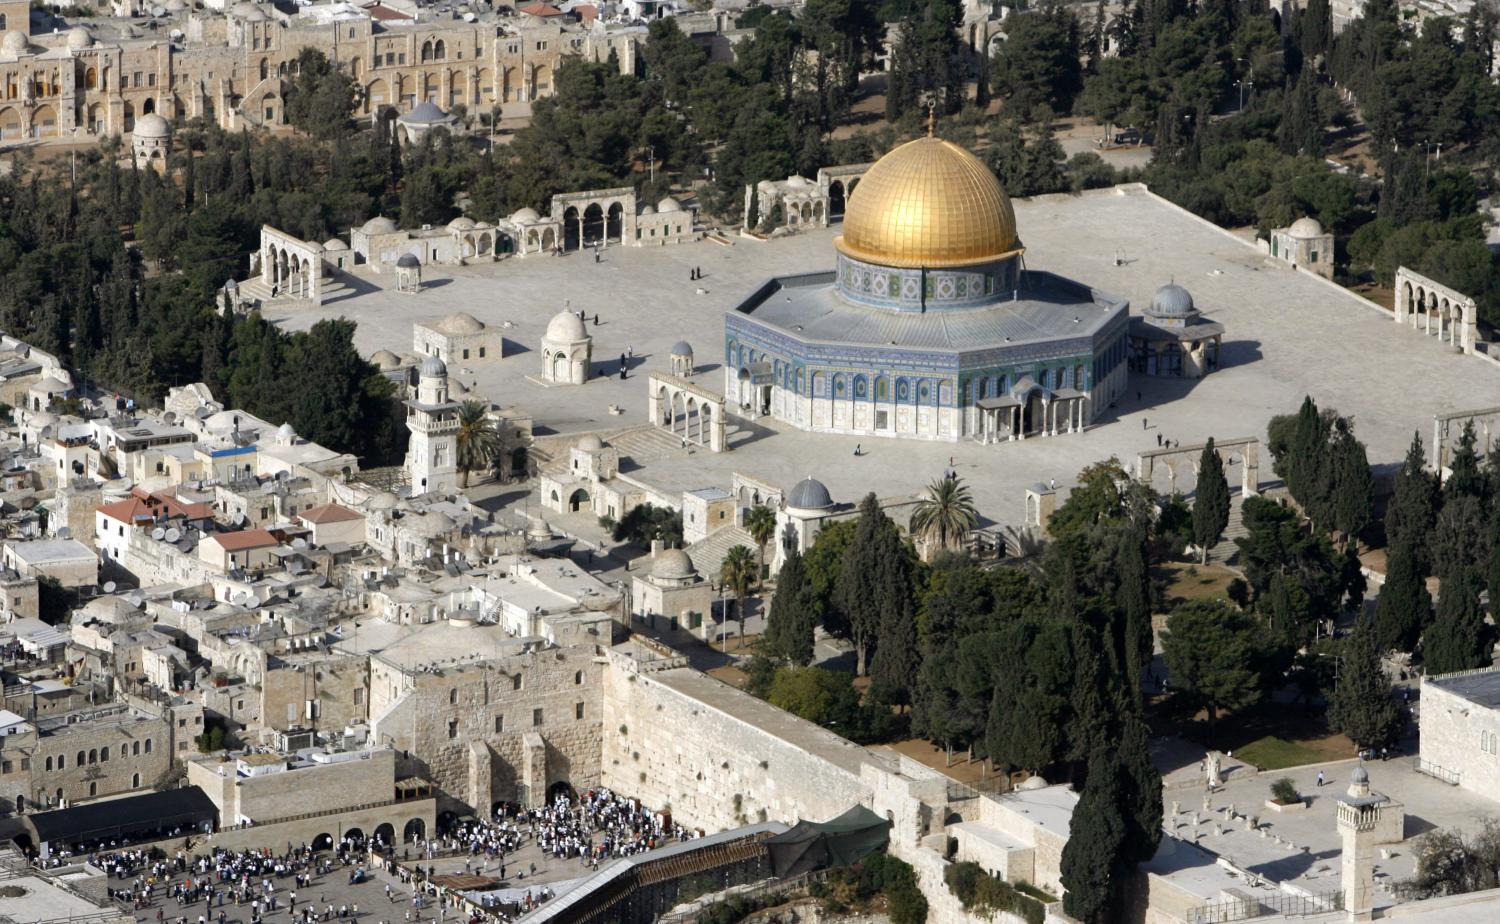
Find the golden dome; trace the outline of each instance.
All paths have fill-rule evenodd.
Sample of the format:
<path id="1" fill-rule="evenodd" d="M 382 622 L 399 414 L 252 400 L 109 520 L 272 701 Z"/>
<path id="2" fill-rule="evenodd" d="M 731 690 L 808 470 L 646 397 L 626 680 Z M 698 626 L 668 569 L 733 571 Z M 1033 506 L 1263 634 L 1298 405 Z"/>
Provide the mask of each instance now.
<path id="1" fill-rule="evenodd" d="M 839 251 L 855 260 L 893 267 L 948 267 L 989 262 L 1020 251 L 1012 203 L 994 175 L 979 159 L 956 143 L 928 136 L 907 143 L 886 154 L 868 170 L 849 197 L 843 221 L 843 234 L 834 240 Z"/>

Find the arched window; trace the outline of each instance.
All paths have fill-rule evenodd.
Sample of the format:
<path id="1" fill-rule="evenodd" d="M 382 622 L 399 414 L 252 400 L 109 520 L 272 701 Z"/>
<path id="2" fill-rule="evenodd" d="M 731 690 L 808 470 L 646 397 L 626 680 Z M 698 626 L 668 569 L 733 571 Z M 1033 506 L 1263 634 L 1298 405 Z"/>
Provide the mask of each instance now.
<path id="1" fill-rule="evenodd" d="M 268 61 L 266 59 L 262 59 L 259 63 L 259 79 L 264 80 L 268 79 L 269 71 Z"/>
<path id="2" fill-rule="evenodd" d="M 449 694 L 449 700 L 450 704 L 456 704 L 457 698 L 457 693 L 456 689 L 450 689 Z"/>
<path id="3" fill-rule="evenodd" d="M 874 395 L 876 401 L 888 401 L 890 398 L 890 388 L 889 379 L 883 375 L 876 378 Z"/>
<path id="4" fill-rule="evenodd" d="M 147 754 L 153 753 L 152 752 L 153 743 L 151 738 L 146 738 L 144 744 L 144 752 Z"/>
<path id="5" fill-rule="evenodd" d="M 443 40 L 439 39 L 433 46 L 433 53 L 435 60 L 442 61 L 446 59 L 445 44 Z"/>
<path id="6" fill-rule="evenodd" d="M 76 756 L 75 766 L 83 767 L 86 763 L 86 751 L 80 750 Z"/>
<path id="7" fill-rule="evenodd" d="M 575 672 L 575 677 L 574 681 L 575 685 L 581 685 L 582 681 L 582 671 Z"/>
<path id="8" fill-rule="evenodd" d="M 53 769 L 53 759 L 51 756 L 47 756 L 44 763 L 44 767 L 47 772 L 51 772 Z"/>
<path id="9" fill-rule="evenodd" d="M 433 50 L 433 45 L 430 39 L 422 44 L 420 51 L 420 61 L 425 63 L 432 60 Z"/>
<path id="10" fill-rule="evenodd" d="M 132 756 L 139 756 L 140 752 L 140 741 L 136 741 L 132 742 L 131 746 L 131 750 Z"/>

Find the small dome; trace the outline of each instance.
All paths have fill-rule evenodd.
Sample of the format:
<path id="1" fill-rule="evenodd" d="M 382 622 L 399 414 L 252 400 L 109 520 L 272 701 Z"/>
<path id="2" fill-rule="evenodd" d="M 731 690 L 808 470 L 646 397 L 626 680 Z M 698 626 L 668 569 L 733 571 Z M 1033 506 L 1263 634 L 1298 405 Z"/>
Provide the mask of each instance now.
<path id="1" fill-rule="evenodd" d="M 641 214 L 643 216 L 652 215 L 656 214 L 656 210 L 654 206 L 648 205 L 642 209 Z"/>
<path id="2" fill-rule="evenodd" d="M 347 244 L 337 237 L 326 241 L 323 245 L 325 252 L 334 252 L 347 251 L 349 248 Z"/>
<path id="3" fill-rule="evenodd" d="M 425 125 L 433 125 L 444 124 L 454 121 L 454 117 L 450 114 L 445 112 L 429 100 L 425 100 L 416 105 L 411 111 L 399 117 L 398 121 L 404 124 Z"/>
<path id="4" fill-rule="evenodd" d="M 461 216 L 454 219 L 447 224 L 447 229 L 451 231 L 466 231 L 475 229 L 475 222 L 466 216 Z"/>
<path id="5" fill-rule="evenodd" d="M 491 223 L 483 221 L 478 221 L 473 226 L 475 230 L 484 230 L 491 229 L 494 227 Z"/>
<path id="6" fill-rule="evenodd" d="M 284 422 L 278 429 L 276 435 L 278 443 L 285 445 L 289 445 L 295 441 L 297 436 L 290 422 Z"/>
<path id="7" fill-rule="evenodd" d="M 387 350 L 382 349 L 376 351 L 369 356 L 369 361 L 382 371 L 389 371 L 398 368 L 401 364 L 400 359 L 393 353 Z"/>
<path id="8" fill-rule="evenodd" d="M 1322 236 L 1324 232 L 1322 226 L 1314 217 L 1304 217 L 1295 221 L 1288 229 L 1288 235 L 1297 238 L 1312 238 Z"/>
<path id="9" fill-rule="evenodd" d="M 1351 772 L 1350 781 L 1355 784 L 1369 784 L 1369 774 L 1363 765 L 1359 765 Z"/>
<path id="10" fill-rule="evenodd" d="M 672 347 L 670 353 L 673 356 L 683 356 L 690 357 L 694 354 L 691 346 L 687 341 L 679 340 Z"/>
<path id="11" fill-rule="evenodd" d="M 24 31 L 10 30 L 5 33 L 4 37 L 0 41 L 0 52 L 9 57 L 17 57 L 26 53 L 29 47 L 29 37 Z"/>
<path id="12" fill-rule="evenodd" d="M 591 452 L 602 450 L 605 446 L 605 442 L 596 434 L 590 433 L 583 436 L 579 441 L 577 445 L 578 449 Z"/>
<path id="13" fill-rule="evenodd" d="M 684 579 L 694 577 L 697 573 L 691 560 L 687 553 L 680 549 L 669 549 L 664 551 L 658 556 L 653 564 L 650 572 L 652 577 L 666 579 Z"/>
<path id="14" fill-rule="evenodd" d="M 809 180 L 799 175 L 794 175 L 787 178 L 786 185 L 793 188 L 804 188 L 810 185 Z"/>
<path id="15" fill-rule="evenodd" d="M 830 494 L 824 483 L 812 478 L 806 478 L 795 486 L 788 494 L 786 500 L 787 506 L 791 508 L 814 510 L 828 509 L 834 505 Z"/>
<path id="16" fill-rule="evenodd" d="M 93 37 L 87 28 L 80 25 L 69 29 L 66 35 L 66 43 L 69 50 L 76 51 L 85 49 L 93 45 Z"/>
<path id="17" fill-rule="evenodd" d="M 521 223 L 534 222 L 540 219 L 539 214 L 533 209 L 529 207 L 524 207 L 511 214 L 510 219 L 512 222 Z"/>
<path id="18" fill-rule="evenodd" d="M 420 369 L 420 376 L 424 378 L 439 377 L 445 377 L 447 373 L 446 365 L 441 359 L 436 356 L 428 356 L 422 363 Z"/>
<path id="19" fill-rule="evenodd" d="M 1153 296 L 1148 315 L 1160 318 L 1189 318 L 1196 313 L 1193 299 L 1190 293 L 1184 288 L 1175 284 L 1168 284 L 1159 288 Z"/>
<path id="20" fill-rule="evenodd" d="M 164 139 L 169 137 L 171 133 L 171 126 L 164 117 L 155 113 L 149 113 L 138 118 L 134 123 L 133 136 L 137 139 Z"/>
<path id="21" fill-rule="evenodd" d="M 396 262 L 397 268 L 409 269 L 421 267 L 420 260 L 413 254 L 408 252 L 401 255 Z"/>
<path id="22" fill-rule="evenodd" d="M 552 318 L 548 325 L 545 336 L 550 340 L 570 342 L 583 340 L 588 338 L 583 322 L 579 316 L 571 312 L 565 310 Z"/>
<path id="23" fill-rule="evenodd" d="M 449 334 L 472 334 L 482 332 L 486 326 L 468 313 L 458 312 L 444 318 L 434 326 L 440 331 Z"/>
<path id="24" fill-rule="evenodd" d="M 669 196 L 662 199 L 657 205 L 657 211 L 660 213 L 667 213 L 678 212 L 682 210 L 680 202 L 673 197 Z"/>
<path id="25" fill-rule="evenodd" d="M 360 228 L 361 232 L 368 235 L 393 233 L 398 230 L 396 223 L 390 218 L 383 216 L 377 216 L 364 223 Z"/>
<path id="26" fill-rule="evenodd" d="M 433 536 L 445 534 L 456 528 L 457 524 L 453 518 L 440 511 L 428 511 L 424 516 L 423 521 L 428 530 L 428 534 Z"/>

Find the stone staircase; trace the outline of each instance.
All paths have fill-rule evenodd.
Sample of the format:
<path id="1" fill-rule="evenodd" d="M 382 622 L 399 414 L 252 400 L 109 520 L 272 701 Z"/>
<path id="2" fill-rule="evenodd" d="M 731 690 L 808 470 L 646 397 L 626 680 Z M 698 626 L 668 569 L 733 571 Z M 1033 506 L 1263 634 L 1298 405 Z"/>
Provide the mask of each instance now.
<path id="1" fill-rule="evenodd" d="M 356 294 L 354 289 L 335 274 L 324 279 L 320 288 L 321 302 L 314 302 L 310 299 L 282 296 L 273 298 L 270 286 L 266 284 L 257 276 L 239 283 L 238 287 L 241 297 L 249 304 L 261 307 L 274 306 L 288 308 L 316 307 L 320 304 L 327 304 Z"/>
<path id="2" fill-rule="evenodd" d="M 623 458 L 628 458 L 638 463 L 648 462 L 684 454 L 680 437 L 654 426 L 646 425 L 621 432 L 607 438 L 609 444 L 617 449 Z M 707 452 L 707 448 L 697 447 L 700 451 Z"/>
<path id="3" fill-rule="evenodd" d="M 1242 515 L 1243 493 L 1236 488 L 1231 494 L 1229 518 L 1222 540 L 1209 552 L 1208 562 L 1233 568 L 1237 566 L 1238 547 L 1235 540 L 1247 536 L 1248 531 L 1244 525 Z M 1285 487 L 1276 487 L 1262 491 L 1262 496 L 1271 499 L 1277 499 L 1286 493 Z"/>
<path id="4" fill-rule="evenodd" d="M 723 560 L 730 549 L 737 545 L 743 545 L 754 552 L 756 548 L 755 542 L 742 526 L 733 525 L 717 530 L 699 542 L 687 547 L 686 551 L 699 574 L 708 580 L 717 581 Z"/>

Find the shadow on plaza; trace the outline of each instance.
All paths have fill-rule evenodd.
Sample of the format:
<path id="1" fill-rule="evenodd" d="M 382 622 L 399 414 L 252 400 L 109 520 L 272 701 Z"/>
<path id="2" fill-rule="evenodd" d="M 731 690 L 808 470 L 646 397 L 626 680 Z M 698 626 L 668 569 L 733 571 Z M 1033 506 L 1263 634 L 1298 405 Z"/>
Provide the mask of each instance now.
<path id="1" fill-rule="evenodd" d="M 1261 342 L 1257 340 L 1234 340 L 1222 342 L 1220 349 L 1220 361 L 1219 368 L 1224 369 L 1247 364 L 1258 361 L 1264 358 L 1261 348 Z"/>
<path id="2" fill-rule="evenodd" d="M 502 358 L 509 358 L 527 353 L 532 352 L 531 348 L 522 342 L 506 337 L 502 337 Z"/>
<path id="3" fill-rule="evenodd" d="M 611 359 L 597 360 L 591 364 L 590 379 L 599 378 L 619 377 L 622 360 L 628 376 L 646 364 L 652 354 L 646 353 L 639 353 L 632 356 L 622 355 Z"/>
<path id="4" fill-rule="evenodd" d="M 1274 881 L 1283 882 L 1299 878 L 1321 861 L 1325 861 L 1341 856 L 1341 849 L 1336 848 L 1317 852 L 1309 851 L 1295 854 L 1288 857 L 1281 857 L 1266 863 L 1248 866 L 1247 870 Z"/>
<path id="5" fill-rule="evenodd" d="M 487 512 L 493 513 L 511 505 L 521 503 L 529 497 L 530 492 L 524 488 L 517 490 L 507 491 L 478 499 L 470 498 L 474 504 Z"/>

